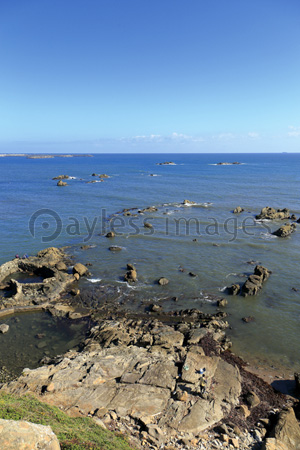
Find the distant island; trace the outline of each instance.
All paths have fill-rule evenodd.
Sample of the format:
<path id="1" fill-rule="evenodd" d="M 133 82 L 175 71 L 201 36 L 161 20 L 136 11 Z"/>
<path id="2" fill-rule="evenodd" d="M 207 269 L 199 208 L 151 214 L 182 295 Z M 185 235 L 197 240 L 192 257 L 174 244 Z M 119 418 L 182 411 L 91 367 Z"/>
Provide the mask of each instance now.
<path id="1" fill-rule="evenodd" d="M 238 162 L 220 162 L 215 165 L 239 165 L 242 163 Z"/>
<path id="2" fill-rule="evenodd" d="M 93 155 L 89 154 L 24 154 L 26 153 L 21 154 L 11 153 L 12 154 L 7 153 L 5 154 L 0 154 L 0 157 L 25 157 L 28 159 L 51 159 L 57 157 L 63 158 L 82 157 L 93 157 Z"/>

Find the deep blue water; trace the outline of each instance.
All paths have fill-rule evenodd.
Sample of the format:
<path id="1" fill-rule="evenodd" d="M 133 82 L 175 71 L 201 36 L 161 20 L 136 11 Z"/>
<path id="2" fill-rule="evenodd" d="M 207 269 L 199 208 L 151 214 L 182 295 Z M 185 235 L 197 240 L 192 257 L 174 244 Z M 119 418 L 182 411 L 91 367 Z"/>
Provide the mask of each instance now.
<path id="1" fill-rule="evenodd" d="M 188 307 L 211 308 L 210 302 L 202 298 L 209 294 L 222 294 L 224 286 L 244 280 L 243 275 L 253 272 L 253 267 L 246 262 L 250 260 L 258 261 L 274 272 L 257 297 L 229 297 L 228 311 L 235 351 L 258 361 L 268 358 L 279 365 L 296 368 L 300 361 L 299 330 L 300 292 L 299 269 L 300 240 L 298 230 L 290 237 L 282 240 L 269 234 L 283 223 L 256 223 L 253 216 L 259 213 L 262 207 L 289 208 L 296 216 L 300 216 L 299 194 L 300 154 L 207 154 L 95 155 L 91 157 L 40 159 L 27 159 L 23 157 L 0 157 L 1 213 L 0 231 L 1 235 L 1 264 L 17 254 L 34 254 L 44 247 L 70 245 L 70 250 L 79 260 L 92 262 L 92 278 L 100 278 L 101 282 L 127 288 L 120 282 L 127 262 L 134 262 L 138 270 L 139 280 L 134 292 L 137 297 L 144 300 L 163 299 L 164 308 L 175 308 L 168 299 L 173 296 L 179 296 L 176 308 Z M 105 219 L 124 208 L 143 208 L 151 205 L 159 207 L 156 212 L 129 218 L 119 215 L 110 224 L 114 226 L 119 235 L 111 241 L 100 235 L 110 225 Z M 57 187 L 52 178 L 63 173 L 73 177 L 66 187 Z M 86 182 L 98 179 L 90 175 L 94 172 L 100 174 L 107 173 L 111 178 L 92 184 Z M 161 275 L 170 279 L 169 285 L 163 288 L 154 283 Z M 241 165 L 217 166 L 220 161 L 240 161 Z M 196 202 L 198 207 L 182 207 L 184 198 Z M 250 315 L 256 317 L 254 322 L 245 325 L 240 318 Z M 114 253 L 107 250 L 111 244 L 123 247 L 122 252 Z M 238 217 L 231 212 L 238 205 L 246 210 Z M 85 243 L 96 246 L 84 252 L 79 247 Z M 176 165 L 160 166 L 155 163 L 172 160 Z M 153 230 L 143 228 L 143 221 L 152 222 Z M 194 278 L 187 275 L 191 271 L 198 275 Z"/>

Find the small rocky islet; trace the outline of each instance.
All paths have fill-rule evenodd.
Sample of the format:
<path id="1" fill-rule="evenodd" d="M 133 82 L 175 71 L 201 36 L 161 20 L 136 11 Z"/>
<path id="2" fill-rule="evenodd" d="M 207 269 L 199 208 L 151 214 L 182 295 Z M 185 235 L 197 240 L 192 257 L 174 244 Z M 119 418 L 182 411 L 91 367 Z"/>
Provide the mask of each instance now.
<path id="1" fill-rule="evenodd" d="M 236 448 L 247 450 L 259 445 L 261 449 L 299 449 L 300 429 L 297 420 L 299 413 L 299 401 L 275 392 L 272 387 L 247 370 L 247 364 L 230 352 L 231 343 L 225 333 L 229 325 L 226 319 L 227 313 L 219 309 L 226 307 L 226 302 L 219 298 L 215 314 L 206 314 L 196 309 L 182 310 L 166 313 L 156 303 L 143 313 L 134 313 L 111 302 L 100 308 L 83 308 L 78 281 L 89 274 L 88 268 L 79 262 L 75 264 L 63 249 L 51 247 L 40 252 L 36 256 L 23 259 L 17 258 L 0 266 L 0 281 L 2 285 L 1 311 L 2 315 L 27 308 L 45 308 L 55 314 L 75 320 L 90 316 L 93 322 L 89 335 L 82 344 L 81 351 L 71 351 L 64 355 L 50 360 L 45 359 L 43 366 L 32 370 L 26 369 L 20 377 L 1 386 L 0 391 L 20 395 L 31 393 L 49 404 L 58 406 L 72 415 L 91 416 L 102 423 L 104 427 L 128 434 L 134 447 L 149 449 L 172 448 L 191 449 Z M 272 273 L 261 265 L 257 264 L 241 290 L 249 296 L 254 285 L 254 296 Z M 18 272 L 42 276 L 42 281 L 35 283 L 20 283 L 16 280 Z M 129 262 L 123 279 L 135 284 L 137 278 L 137 268 Z M 170 281 L 161 276 L 157 282 L 163 286 Z M 296 374 L 295 379 L 299 381 L 300 374 Z"/>

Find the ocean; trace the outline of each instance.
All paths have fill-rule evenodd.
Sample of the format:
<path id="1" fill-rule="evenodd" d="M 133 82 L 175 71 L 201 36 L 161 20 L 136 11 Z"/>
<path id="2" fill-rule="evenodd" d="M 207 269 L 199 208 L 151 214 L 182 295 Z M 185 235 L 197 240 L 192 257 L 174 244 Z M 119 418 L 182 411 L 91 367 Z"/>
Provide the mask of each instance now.
<path id="1" fill-rule="evenodd" d="M 271 233 L 282 225 L 282 221 L 256 222 L 255 217 L 263 207 L 288 208 L 299 218 L 300 214 L 299 196 L 300 154 L 102 154 L 64 158 L 36 159 L 8 156 L 0 158 L 1 212 L 0 240 L 1 246 L 1 263 L 23 254 L 33 255 L 42 248 L 53 246 L 69 246 L 68 252 L 78 261 L 91 263 L 91 275 L 82 286 L 93 290 L 100 286 L 109 293 L 111 286 L 122 304 L 126 298 L 132 308 L 137 309 L 157 300 L 166 310 L 196 308 L 209 312 L 216 309 L 215 296 L 225 297 L 228 301 L 229 334 L 233 343 L 233 351 L 254 364 L 299 370 L 300 352 L 300 292 L 299 269 L 300 239 L 298 230 L 287 238 L 274 237 Z M 249 262 L 259 262 L 273 272 L 259 294 L 253 297 L 229 296 L 223 289 L 233 283 L 243 283 L 255 266 Z M 123 282 L 127 262 L 135 263 L 139 280 L 133 287 Z M 53 177 L 65 174 L 70 176 L 67 186 L 59 187 Z M 168 277 L 169 285 L 159 286 L 156 281 L 161 277 Z M 136 211 L 153 205 L 157 210 L 141 214 Z M 103 235 L 112 228 L 117 235 L 111 240 Z M 231 211 L 239 205 L 245 210 L 238 216 Z M 102 182 L 92 173 L 109 175 Z M 255 319 L 247 324 L 241 319 L 249 315 Z M 218 165 L 219 162 L 238 162 L 242 164 Z M 110 251 L 109 246 L 120 246 L 120 251 Z M 196 203 L 192 206 L 183 204 L 184 200 Z M 123 209 L 129 209 L 129 215 L 124 217 Z M 157 165 L 170 160 L 175 164 Z M 151 223 L 152 228 L 143 227 L 145 222 Z M 86 244 L 90 249 L 81 249 Z"/>

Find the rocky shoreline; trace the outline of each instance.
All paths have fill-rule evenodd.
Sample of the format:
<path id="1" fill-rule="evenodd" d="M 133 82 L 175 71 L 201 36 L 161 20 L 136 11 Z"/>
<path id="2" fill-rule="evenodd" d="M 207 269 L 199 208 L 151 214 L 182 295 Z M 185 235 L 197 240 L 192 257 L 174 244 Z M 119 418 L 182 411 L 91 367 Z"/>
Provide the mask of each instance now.
<path id="1" fill-rule="evenodd" d="M 84 293 L 80 293 L 76 284 L 81 277 L 88 274 L 88 268 L 80 263 L 74 265 L 63 250 L 52 248 L 39 252 L 37 256 L 24 259 L 17 258 L 1 266 L 0 277 L 2 288 L 1 314 L 20 308 L 45 308 L 54 314 L 76 320 L 89 316 L 94 321 L 88 337 L 82 344 L 80 351 L 72 351 L 53 359 L 45 358 L 41 367 L 31 370 L 25 369 L 19 379 L 1 385 L 0 391 L 20 395 L 31 393 L 43 401 L 57 406 L 72 415 L 91 416 L 103 427 L 125 433 L 136 448 L 155 449 L 216 449 L 279 449 L 294 450 L 300 448 L 299 407 L 299 401 L 274 391 L 270 385 L 246 369 L 248 365 L 230 351 L 231 343 L 226 335 L 228 325 L 226 312 L 218 309 L 214 314 L 206 314 L 196 309 L 163 313 L 160 308 L 150 308 L 144 313 L 132 313 L 117 302 L 104 303 L 101 307 L 84 306 Z M 14 279 L 7 281 L 11 275 L 15 276 L 21 272 L 44 277 L 39 283 L 21 283 Z"/>
<path id="2" fill-rule="evenodd" d="M 64 355 L 44 362 L 42 367 L 32 370 L 26 369 L 19 378 L 0 387 L 2 392 L 18 395 L 33 394 L 46 403 L 56 406 L 74 416 L 92 416 L 100 426 L 127 434 L 136 448 L 156 449 L 163 448 L 199 449 L 228 448 L 250 449 L 257 448 L 279 448 L 280 442 L 284 445 L 293 424 L 293 438 L 297 439 L 299 429 L 293 407 L 297 410 L 297 404 L 292 399 L 274 391 L 272 387 L 258 377 L 247 371 L 246 363 L 229 351 L 230 344 L 224 331 L 228 325 L 220 312 L 215 315 L 204 314 L 196 310 L 187 310 L 151 317 L 132 317 L 121 312 L 112 313 L 110 319 L 106 310 L 95 316 L 97 323 L 91 330 L 79 353 L 71 351 Z M 279 438 L 273 431 L 277 424 L 284 419 L 285 434 Z M 203 370 L 207 379 L 203 387 Z M 275 442 L 278 447 L 268 447 Z"/>

